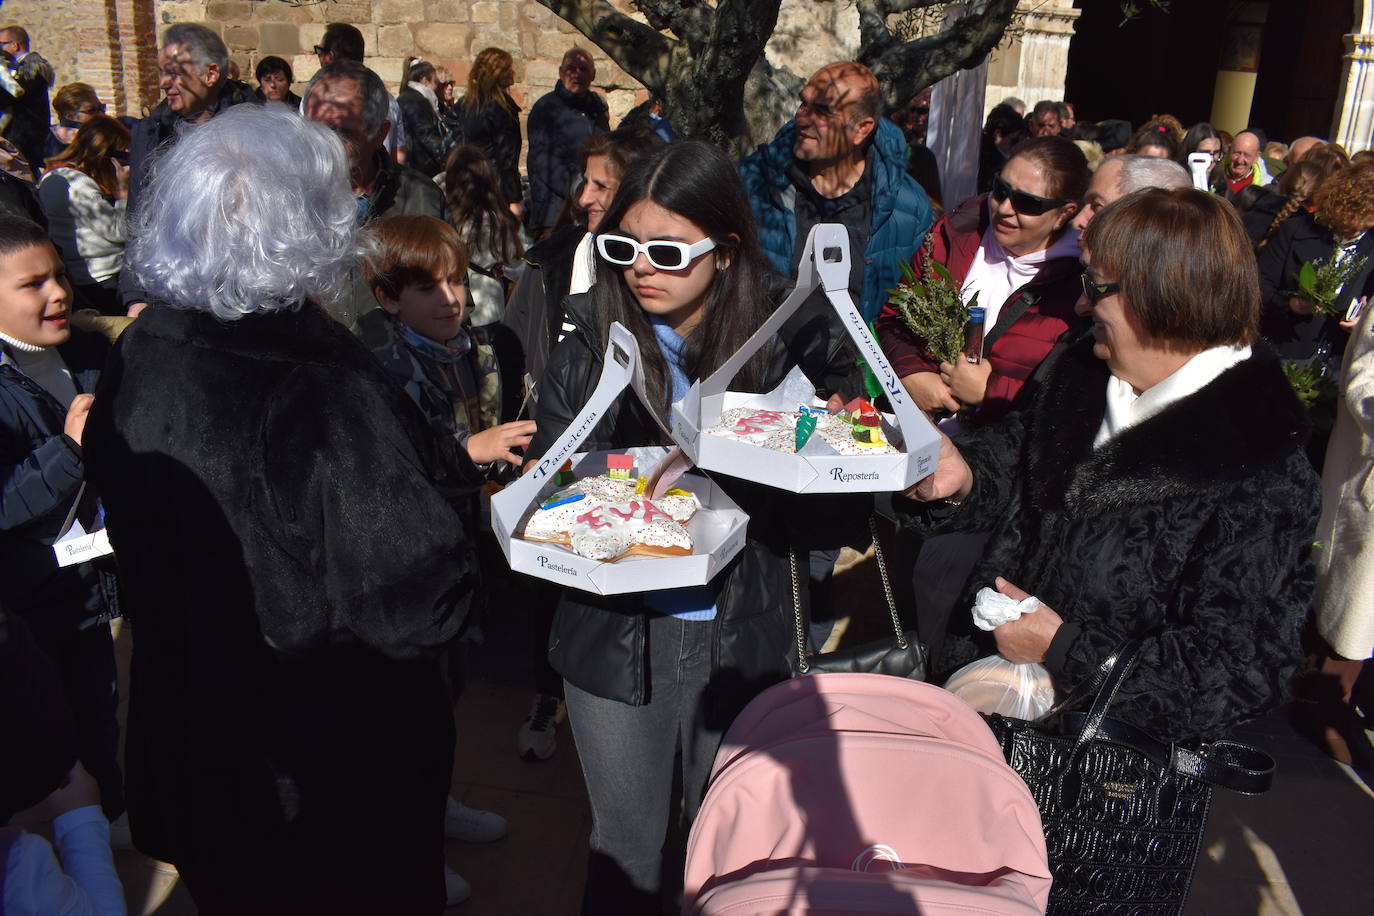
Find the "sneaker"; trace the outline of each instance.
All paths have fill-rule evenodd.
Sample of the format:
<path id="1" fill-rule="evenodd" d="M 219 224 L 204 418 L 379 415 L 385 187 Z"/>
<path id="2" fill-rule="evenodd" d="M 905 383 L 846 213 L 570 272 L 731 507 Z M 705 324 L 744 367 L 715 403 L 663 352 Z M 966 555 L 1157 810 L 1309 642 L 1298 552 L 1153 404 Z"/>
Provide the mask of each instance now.
<path id="1" fill-rule="evenodd" d="M 449 797 L 446 804 L 445 825 L 445 834 L 447 838 L 459 841 L 477 843 L 491 842 L 505 837 L 507 833 L 507 823 L 504 817 L 497 814 L 468 807 Z"/>
<path id="2" fill-rule="evenodd" d="M 536 694 L 529 712 L 518 733 L 517 745 L 520 756 L 530 760 L 544 760 L 550 758 L 557 750 L 556 735 L 557 725 L 564 718 L 565 708 L 562 700 L 554 695 Z"/>
<path id="3" fill-rule="evenodd" d="M 446 906 L 455 906 L 464 902 L 470 898 L 472 891 L 471 885 L 460 875 L 447 865 L 444 865 L 444 875 L 446 891 Z"/>

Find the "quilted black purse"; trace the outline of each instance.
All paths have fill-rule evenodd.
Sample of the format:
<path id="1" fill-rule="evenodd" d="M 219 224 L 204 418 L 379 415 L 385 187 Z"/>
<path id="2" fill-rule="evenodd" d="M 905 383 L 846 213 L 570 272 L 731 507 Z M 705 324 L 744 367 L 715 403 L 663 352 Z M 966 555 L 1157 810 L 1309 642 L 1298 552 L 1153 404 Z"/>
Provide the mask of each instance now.
<path id="1" fill-rule="evenodd" d="M 1113 698 L 1135 663 L 1140 644 L 1131 642 L 1119 648 L 1103 664 L 1085 692 L 1097 692 L 1088 714 L 1047 715 L 1061 728 L 993 715 L 985 718 L 1002 745 L 1007 761 L 1029 785 L 1041 814 L 1053 878 L 1048 914 L 1111 916 L 1163 916 L 1181 913 L 1189 893 L 1215 785 L 1252 795 L 1265 792 L 1273 779 L 1274 760 L 1260 750 L 1221 740 L 1193 750 L 1156 740 L 1130 724 L 1106 717 Z"/>
<path id="2" fill-rule="evenodd" d="M 914 630 L 904 630 L 899 616 L 874 518 L 870 516 L 869 523 L 872 534 L 876 560 L 895 634 L 863 645 L 833 652 L 808 655 L 806 638 L 808 617 L 803 607 L 796 549 L 790 551 L 791 579 L 796 635 L 796 656 L 792 661 L 793 675 L 800 676 L 821 673 L 877 673 L 923 681 L 926 673 L 926 653 Z"/>

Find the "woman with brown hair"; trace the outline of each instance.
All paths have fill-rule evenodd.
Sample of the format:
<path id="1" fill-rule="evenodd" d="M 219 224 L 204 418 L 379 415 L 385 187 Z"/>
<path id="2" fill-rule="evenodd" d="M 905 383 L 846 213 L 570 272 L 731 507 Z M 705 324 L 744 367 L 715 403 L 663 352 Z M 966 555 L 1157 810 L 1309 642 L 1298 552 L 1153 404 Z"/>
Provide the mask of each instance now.
<path id="1" fill-rule="evenodd" d="M 1181 152 L 1183 135 L 1173 125 L 1173 119 L 1158 118 L 1144 124 L 1133 136 L 1126 149 L 1127 153 L 1173 159 L 1177 159 Z"/>
<path id="2" fill-rule="evenodd" d="M 1330 176 L 1351 163 L 1339 144 L 1324 143 L 1309 151 L 1303 159 L 1290 166 L 1279 179 L 1276 198 L 1280 201 L 1274 209 L 1258 205 L 1242 217 L 1252 238 L 1256 237 L 1257 251 L 1263 250 L 1285 222 L 1301 210 L 1311 212 L 1314 208 L 1312 201 L 1318 187 Z"/>
<path id="3" fill-rule="evenodd" d="M 499 178 L 501 191 L 510 210 L 518 218 L 523 214 L 519 162 L 522 139 L 519 121 L 520 108 L 507 91 L 515 82 L 514 63 L 510 54 L 498 48 L 487 47 L 478 54 L 470 71 L 467 90 L 460 104 L 462 114 L 463 142 L 479 146 L 492 162 Z"/>
<path id="4" fill-rule="evenodd" d="M 1307 419 L 1271 347 L 1256 339 L 1260 304 L 1250 242 L 1230 205 L 1196 189 L 1148 189 L 1106 206 L 1083 233 L 1080 310 L 1093 318 L 1092 334 L 1070 345 L 1049 368 L 1032 407 L 953 442 L 944 439 L 937 471 L 906 493 L 927 507 L 896 501 L 911 525 L 931 530 L 993 530 L 992 537 L 964 592 L 986 586 L 1018 601 L 1034 596 L 1033 611 L 983 634 L 969 621 L 947 640 L 937 673 L 994 651 L 1013 663 L 1043 662 L 1060 697 L 1091 680 L 1099 664 L 1126 638 L 1140 641 L 1140 663 L 1118 692 L 1111 714 L 1165 741 L 1207 741 L 1278 707 L 1301 656 L 1300 633 L 1313 596 L 1313 542 L 1320 504 L 1317 480 L 1301 449 Z"/>
<path id="5" fill-rule="evenodd" d="M 463 144 L 450 153 L 444 181 L 444 189 L 449 208 L 449 220 L 462 238 L 469 256 L 470 325 L 483 326 L 500 321 L 505 311 L 507 284 L 517 279 L 516 272 L 524 252 L 520 239 L 520 223 L 506 206 L 493 165 L 480 148 L 471 144 Z"/>
<path id="6" fill-rule="evenodd" d="M 1080 323 L 1073 310 L 1080 291 L 1077 282 L 1078 232 L 1070 225 L 1092 178 L 1084 154 L 1070 141 L 1060 137 L 1037 137 L 1018 145 L 993 183 L 991 193 L 970 200 L 944 215 L 932 229 L 929 247 L 918 248 L 911 265 L 920 276 L 930 258 L 947 268 L 966 302 L 976 293 L 986 312 L 984 358 L 975 364 L 964 360 L 942 365 L 927 351 L 925 341 L 909 328 L 891 304 L 885 305 L 876 322 L 878 340 L 913 399 L 923 410 L 971 408 L 967 417 L 976 425 L 999 419 L 1015 407 L 1023 387 L 1063 333 Z"/>
<path id="7" fill-rule="evenodd" d="M 974 428 L 996 422 L 1026 404 L 1038 368 L 1062 338 L 1083 325 L 1074 308 L 1080 296 L 1077 231 L 1072 224 L 1092 179 L 1084 155 L 1073 142 L 1062 137 L 1036 137 L 1016 145 L 987 194 L 970 200 L 942 216 L 912 260 L 912 268 L 921 276 L 932 260 L 948 269 L 966 304 L 975 296 L 985 312 L 982 358 L 974 362 L 962 357 L 943 364 L 930 353 L 924 339 L 907 326 L 891 303 L 884 306 L 876 322 L 878 340 L 907 391 L 922 409 L 957 412 L 960 425 Z M 959 590 L 984 547 L 986 532 L 958 532 L 923 539 L 901 538 L 899 566 L 910 568 L 920 631 L 933 656 L 937 653 Z"/>
<path id="8" fill-rule="evenodd" d="M 1315 192 L 1313 213 L 1300 212 L 1281 226 L 1260 254 L 1259 263 L 1261 295 L 1264 308 L 1261 329 L 1286 359 L 1305 360 L 1317 356 L 1333 364 L 1339 361 L 1348 335 L 1320 312 L 1305 298 L 1298 294 L 1298 275 L 1304 265 L 1330 259 L 1341 253 L 1364 259 L 1364 267 L 1347 281 L 1331 306 L 1342 313 L 1362 291 L 1374 265 L 1374 208 L 1374 164 L 1348 166 L 1327 178 Z"/>
<path id="9" fill-rule="evenodd" d="M 69 147 L 47 162 L 48 170 L 39 186 L 39 198 L 48 222 L 49 231 L 69 273 L 79 307 L 95 308 L 103 314 L 123 315 L 117 289 L 124 261 L 125 225 L 128 191 L 130 131 L 114 118 L 99 115 L 82 124 Z"/>

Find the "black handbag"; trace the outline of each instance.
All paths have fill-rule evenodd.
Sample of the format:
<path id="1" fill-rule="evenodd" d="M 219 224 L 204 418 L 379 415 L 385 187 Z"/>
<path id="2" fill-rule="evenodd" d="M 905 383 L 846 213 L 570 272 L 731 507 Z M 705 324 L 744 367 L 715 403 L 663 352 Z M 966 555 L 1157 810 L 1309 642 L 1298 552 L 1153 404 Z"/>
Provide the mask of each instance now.
<path id="1" fill-rule="evenodd" d="M 895 634 L 863 645 L 833 652 L 810 655 L 806 651 L 809 616 L 803 606 L 796 549 L 790 550 L 791 578 L 796 634 L 796 657 L 792 661 L 794 677 L 822 673 L 877 673 L 923 681 L 926 673 L 926 653 L 914 630 L 904 630 L 897 610 L 879 537 L 875 518 L 869 517 L 877 565 Z"/>
<path id="2" fill-rule="evenodd" d="M 1132 640 L 1111 654 L 1085 689 L 1060 707 L 1094 691 L 1096 695 L 1087 715 L 1052 713 L 1037 723 L 994 715 L 984 717 L 1001 744 L 1007 761 L 1028 784 L 1040 810 L 1053 878 L 1048 914 L 1147 916 L 1181 913 L 1189 893 L 1215 785 L 1247 794 L 1262 794 L 1272 783 L 1274 760 L 1258 749 L 1223 740 L 1193 749 L 1159 741 L 1133 726 L 1106 716 L 1115 694 L 1135 664 L 1140 644 Z"/>

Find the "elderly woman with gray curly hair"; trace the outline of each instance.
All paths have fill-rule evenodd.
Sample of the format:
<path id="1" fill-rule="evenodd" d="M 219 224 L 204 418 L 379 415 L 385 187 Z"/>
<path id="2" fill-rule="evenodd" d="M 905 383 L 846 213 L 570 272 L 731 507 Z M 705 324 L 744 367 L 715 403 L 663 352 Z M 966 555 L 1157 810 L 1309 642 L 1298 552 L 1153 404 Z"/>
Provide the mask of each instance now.
<path id="1" fill-rule="evenodd" d="M 462 524 L 436 483 L 440 464 L 423 418 L 367 351 L 323 309 L 347 290 L 356 260 L 355 207 L 344 150 L 335 134 L 281 107 L 239 106 L 190 131 L 156 164 L 128 247 L 130 267 L 157 300 L 119 340 L 86 431 L 87 459 L 106 502 L 109 532 L 121 564 L 135 636 L 127 748 L 128 796 L 134 840 L 140 851 L 175 864 L 203 913 L 437 913 L 443 906 L 443 815 L 453 757 L 453 724 L 438 650 L 457 636 L 466 614 L 472 579 Z"/>

